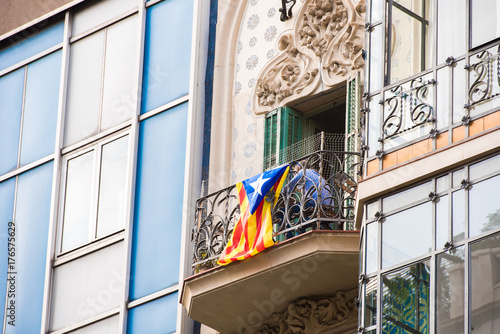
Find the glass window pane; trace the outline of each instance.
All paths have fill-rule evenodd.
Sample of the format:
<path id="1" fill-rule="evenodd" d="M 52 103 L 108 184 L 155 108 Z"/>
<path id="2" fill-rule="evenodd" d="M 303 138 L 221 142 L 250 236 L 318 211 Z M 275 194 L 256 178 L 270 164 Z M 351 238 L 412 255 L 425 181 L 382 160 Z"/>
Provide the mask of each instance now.
<path id="1" fill-rule="evenodd" d="M 499 13 L 500 9 L 500 0 L 471 0 L 471 43 L 470 47 L 473 48 L 496 38 L 500 36 L 500 17 Z"/>
<path id="2" fill-rule="evenodd" d="M 11 231 L 14 226 L 10 226 L 10 231 L 8 224 L 13 221 L 14 198 L 16 181 L 15 177 L 0 183 L 0 218 L 5 232 L 0 233 L 0 249 L 4 249 L 4 253 L 0 257 L 0 268 L 7 268 L 8 262 L 8 258 L 7 254 L 9 233 L 15 238 L 15 231 Z M 6 294 L 7 270 L 0 270 L 0 281 L 4 283 L 0 285 L 0 305 L 5 305 Z M 3 324 L 4 318 L 4 312 L 0 312 L 0 323 Z"/>
<path id="3" fill-rule="evenodd" d="M 103 104 L 102 109 L 101 132 L 130 118 L 133 112 L 136 108 L 137 92 L 135 81 L 136 74 L 135 70 L 136 66 L 136 46 L 137 16 L 135 15 L 117 23 L 109 27 L 107 33 L 107 38 L 105 74 L 103 92 Z"/>
<path id="4" fill-rule="evenodd" d="M 450 67 L 446 67 L 437 71 L 437 105 L 436 114 L 437 124 L 437 128 L 440 129 L 448 127 L 450 119 L 451 107 L 450 98 L 451 96 Z"/>
<path id="5" fill-rule="evenodd" d="M 494 234 L 492 236 L 472 244 L 470 250 L 471 271 L 470 282 L 471 293 L 470 298 L 470 308 L 471 312 L 470 325 L 474 334 L 479 334 L 500 333 L 500 296 L 498 292 L 498 288 L 500 284 L 500 234 Z"/>
<path id="6" fill-rule="evenodd" d="M 99 193 L 98 217 L 97 230 L 97 237 L 99 237 L 112 233 L 124 228 L 125 224 L 126 203 L 128 148 L 129 137 L 125 136 L 103 146 L 102 151 L 101 171 Z"/>
<path id="7" fill-rule="evenodd" d="M 366 249 L 366 273 L 368 274 L 373 272 L 378 269 L 378 247 L 379 243 L 378 230 L 378 222 L 373 222 L 375 223 L 368 224 L 366 228 L 366 238 L 367 242 Z"/>
<path id="8" fill-rule="evenodd" d="M 130 290 L 130 298 L 134 300 L 160 290 L 178 282 L 181 234 L 182 209 L 183 205 L 185 144 L 187 121 L 187 102 L 181 105 L 141 122 L 138 155 L 136 198 L 133 237 Z M 162 261 L 157 260 L 158 254 L 163 254 Z"/>
<path id="9" fill-rule="evenodd" d="M 423 184 L 409 189 L 387 197 L 383 199 L 383 212 L 386 213 L 397 209 L 405 206 L 411 203 L 422 200 L 428 197 L 429 194 L 432 190 L 432 182 L 428 182 Z"/>
<path id="10" fill-rule="evenodd" d="M 55 330 L 102 313 L 119 306 L 124 294 L 125 261 L 124 242 L 119 242 L 59 266 L 54 269 L 51 309 L 50 329 Z"/>
<path id="11" fill-rule="evenodd" d="M 23 68 L 0 78 L 0 141 L 2 144 L 0 148 L 0 174 L 3 174 L 16 168 L 18 155 L 23 96 L 25 69 Z"/>
<path id="12" fill-rule="evenodd" d="M 382 77 L 381 67 L 383 63 L 381 60 L 382 56 L 382 25 L 373 28 L 373 31 L 369 35 L 371 39 L 370 42 L 370 49 L 369 53 L 370 61 L 370 91 L 372 92 L 377 90 L 381 88 Z"/>
<path id="13" fill-rule="evenodd" d="M 477 235 L 500 227 L 500 199 L 496 196 L 492 196 L 492 191 L 500 189 L 500 175 L 480 182 L 473 185 L 469 192 L 469 215 L 470 237 L 473 237 Z"/>
<path id="14" fill-rule="evenodd" d="M 64 22 L 58 22 L 39 32 L 26 38 L 23 34 L 16 35 L 12 37 L 8 47 L 0 51 L 0 71 L 43 51 L 62 42 L 64 30 Z"/>
<path id="15" fill-rule="evenodd" d="M 385 268 L 419 256 L 431 251 L 432 245 L 432 207 L 431 202 L 427 202 L 393 215 L 386 217 L 382 227 L 382 267 Z"/>
<path id="16" fill-rule="evenodd" d="M 148 8 L 147 13 L 144 67 L 142 110 L 143 113 L 154 109 L 183 96 L 188 94 L 190 61 L 192 7 L 194 1 L 179 0 L 168 0 Z M 166 34 L 165 31 L 175 31 L 175 34 Z"/>
<path id="17" fill-rule="evenodd" d="M 6 325 L 7 333 L 35 333 L 40 331 L 42 316 L 47 248 L 47 240 L 49 232 L 49 225 L 53 167 L 54 163 L 50 162 L 20 175 L 18 181 L 15 222 L 16 226 L 16 264 L 15 271 L 17 272 L 16 281 L 16 320 L 15 327 Z"/>
<path id="18" fill-rule="evenodd" d="M 462 118 L 467 114 L 467 109 L 464 108 L 464 104 L 468 103 L 467 97 L 468 93 L 466 87 L 466 80 L 468 75 L 468 71 L 463 71 L 465 64 L 465 60 L 460 60 L 456 65 L 452 67 L 453 75 L 453 124 L 457 123 L 462 122 Z"/>
<path id="19" fill-rule="evenodd" d="M 137 6 L 137 0 L 104 0 L 106 1 L 92 2 L 87 5 L 85 5 L 76 12 L 73 18 L 73 30 L 72 32 L 74 36 L 86 31 L 119 15 Z"/>
<path id="20" fill-rule="evenodd" d="M 449 174 L 446 175 L 441 177 L 436 180 L 436 191 L 439 193 L 449 190 L 450 186 L 450 179 Z"/>
<path id="21" fill-rule="evenodd" d="M 58 51 L 29 65 L 27 71 L 26 94 L 23 121 L 23 127 L 20 162 L 21 166 L 27 164 L 50 154 L 54 153 L 57 119 L 60 75 L 61 65 L 61 56 L 62 52 Z"/>
<path id="22" fill-rule="evenodd" d="M 398 270 L 390 273 L 383 276 L 382 317 L 382 329 L 383 333 L 402 333 L 406 334 L 415 333 L 429 333 L 429 328 L 430 280 L 430 265 L 429 261 L 425 261 Z M 405 330 L 406 326 L 414 331 Z"/>
<path id="23" fill-rule="evenodd" d="M 437 199 L 436 204 L 436 243 L 435 245 L 436 249 L 442 249 L 447 241 L 449 241 L 449 223 L 450 225 L 449 218 L 449 196 L 445 195 Z"/>
<path id="24" fill-rule="evenodd" d="M 452 56 L 455 58 L 464 54 L 466 50 L 466 1 L 448 0 L 438 0 L 438 16 L 437 20 L 438 28 L 438 56 L 437 63 L 440 64 L 444 63 L 448 57 Z"/>
<path id="25" fill-rule="evenodd" d="M 365 299 L 364 304 L 365 311 L 364 327 L 368 327 L 376 324 L 377 308 L 377 280 L 378 279 L 374 278 L 369 280 L 366 285 Z"/>
<path id="26" fill-rule="evenodd" d="M 129 311 L 127 333 L 141 333 L 156 334 L 171 333 L 175 332 L 176 328 L 178 297 L 178 293 L 174 293 L 152 301 L 134 308 Z"/>
<path id="27" fill-rule="evenodd" d="M 371 0 L 371 22 L 374 23 L 382 20 L 382 17 L 384 13 L 384 0 Z"/>
<path id="28" fill-rule="evenodd" d="M 374 156 L 376 152 L 379 148 L 378 138 L 382 137 L 381 136 L 380 129 L 380 107 L 379 103 L 380 95 L 376 94 L 369 102 L 369 111 L 368 115 L 369 121 L 367 134 L 368 136 L 368 156 Z"/>
<path id="29" fill-rule="evenodd" d="M 447 253 L 442 253 L 437 256 L 436 301 L 436 332 L 440 334 L 456 334 L 463 333 L 464 325 L 464 289 L 465 291 L 464 280 L 465 276 L 464 271 L 464 259 L 465 255 L 464 246 L 454 249 L 451 254 Z"/>
<path id="30" fill-rule="evenodd" d="M 455 187 L 461 186 L 462 181 L 466 178 L 466 171 L 463 167 L 462 169 L 456 171 L 452 173 L 452 186 Z"/>
<path id="31" fill-rule="evenodd" d="M 493 157 L 475 164 L 474 164 L 469 167 L 469 176 L 472 181 L 495 172 L 500 171 L 500 155 L 498 155 Z"/>
<path id="32" fill-rule="evenodd" d="M 94 150 L 67 161 L 67 171 L 66 186 L 63 221 L 62 240 L 62 244 L 61 251 L 66 251 L 74 248 L 86 243 L 89 239 L 89 226 L 91 209 L 92 185 L 94 165 Z"/>
<path id="33" fill-rule="evenodd" d="M 391 34 L 390 47 L 390 84 L 418 73 L 430 67 L 431 63 L 430 58 L 432 54 L 432 47 L 431 43 L 432 35 L 431 27 L 429 24 L 430 12 L 432 7 L 429 0 L 422 1 L 408 1 L 400 3 L 394 2 L 392 9 L 392 21 L 389 28 Z M 411 11 L 414 15 L 409 15 L 407 11 Z M 401 8 L 402 5 L 406 7 Z"/>
<path id="34" fill-rule="evenodd" d="M 71 45 L 67 112 L 64 144 L 68 146 L 97 133 L 99 117 L 103 58 L 104 31 L 100 31 L 90 36 Z"/>
<path id="35" fill-rule="evenodd" d="M 75 334 L 105 334 L 120 333 L 119 319 L 119 315 L 113 316 L 76 330 L 68 333 Z"/>
<path id="36" fill-rule="evenodd" d="M 460 190 L 452 193 L 452 217 L 453 239 L 454 243 L 465 239 L 465 195 L 464 190 Z"/>

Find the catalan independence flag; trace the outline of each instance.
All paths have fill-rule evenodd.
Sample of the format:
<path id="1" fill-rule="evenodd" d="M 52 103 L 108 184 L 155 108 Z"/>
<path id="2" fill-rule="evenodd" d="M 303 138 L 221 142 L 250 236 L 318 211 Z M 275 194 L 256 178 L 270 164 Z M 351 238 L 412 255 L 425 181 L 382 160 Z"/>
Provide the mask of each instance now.
<path id="1" fill-rule="evenodd" d="M 278 200 L 280 192 L 286 179 L 289 169 L 289 165 L 283 165 L 277 168 L 257 175 L 251 178 L 236 184 L 238 198 L 240 205 L 240 218 L 234 227 L 232 236 L 217 263 L 221 265 L 226 265 L 237 260 L 242 260 L 252 256 L 265 249 L 274 245 L 272 234 L 273 232 L 271 214 L 271 207 L 275 205 Z"/>

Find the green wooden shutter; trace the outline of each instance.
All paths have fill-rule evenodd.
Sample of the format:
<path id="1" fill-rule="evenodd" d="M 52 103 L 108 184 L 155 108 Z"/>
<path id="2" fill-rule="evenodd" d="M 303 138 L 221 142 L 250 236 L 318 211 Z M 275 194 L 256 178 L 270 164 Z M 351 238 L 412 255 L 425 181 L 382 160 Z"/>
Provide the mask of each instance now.
<path id="1" fill-rule="evenodd" d="M 359 116 L 360 104 L 359 73 L 358 71 L 354 76 L 350 77 L 347 82 L 346 103 L 346 122 L 345 129 L 346 133 L 345 138 L 345 151 L 350 152 L 359 152 Z M 354 170 L 350 168 L 358 161 L 354 156 L 347 159 L 345 168 L 349 175 L 354 178 Z"/>
<path id="2" fill-rule="evenodd" d="M 302 135 L 303 119 L 302 114 L 288 107 L 280 107 L 266 115 L 265 122 L 264 155 L 264 169 L 268 169 L 279 164 L 284 163 L 288 161 L 288 155 L 280 154 L 280 151 L 302 139 Z"/>

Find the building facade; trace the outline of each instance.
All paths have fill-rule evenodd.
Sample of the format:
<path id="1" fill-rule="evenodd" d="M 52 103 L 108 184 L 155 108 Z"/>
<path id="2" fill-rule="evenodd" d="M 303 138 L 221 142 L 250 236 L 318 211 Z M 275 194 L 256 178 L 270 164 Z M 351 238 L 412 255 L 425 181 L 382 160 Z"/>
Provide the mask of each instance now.
<path id="1" fill-rule="evenodd" d="M 0 304 L 5 306 L 1 319 L 4 333 L 191 333 L 193 324 L 178 301 L 181 282 L 191 272 L 188 239 L 192 204 L 198 196 L 201 174 L 203 129 L 204 89 L 210 5 L 203 1 L 173 0 L 157 1 L 117 0 L 95 1 L 40 1 L 2 2 L 0 35 L 0 137 L 3 143 L 0 152 L 1 279 Z"/>
<path id="2" fill-rule="evenodd" d="M 498 91 L 499 37 L 495 24 L 498 20 L 499 1 L 369 1 L 367 12 L 367 55 L 365 91 L 362 115 L 365 164 L 363 180 L 359 182 L 356 221 L 362 231 L 360 279 L 360 333 L 495 333 L 499 331 L 498 275 L 500 271 L 498 259 L 499 234 L 498 213 L 500 206 L 496 186 L 499 179 L 500 126 Z"/>

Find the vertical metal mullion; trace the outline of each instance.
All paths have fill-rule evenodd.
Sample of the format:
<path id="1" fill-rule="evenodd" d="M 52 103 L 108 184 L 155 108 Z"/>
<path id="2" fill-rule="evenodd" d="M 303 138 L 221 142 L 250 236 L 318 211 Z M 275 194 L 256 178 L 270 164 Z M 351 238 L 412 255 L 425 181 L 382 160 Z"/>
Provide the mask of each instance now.
<path id="1" fill-rule="evenodd" d="M 136 37 L 137 41 L 135 73 L 135 82 L 137 83 L 135 113 L 132 117 L 131 121 L 132 123 L 129 138 L 129 144 L 127 168 L 127 198 L 126 202 L 128 206 L 126 213 L 125 222 L 124 248 L 125 252 L 124 256 L 125 260 L 125 275 L 123 295 L 120 305 L 119 322 L 120 333 L 126 333 L 127 329 L 128 309 L 131 264 L 133 227 L 134 221 L 134 213 L 136 178 L 137 158 L 138 154 L 139 122 L 139 117 L 141 108 L 143 67 L 145 36 L 146 14 L 145 0 L 138 0 L 138 11 L 137 30 Z"/>
<path id="2" fill-rule="evenodd" d="M 100 182 L 100 178 L 102 163 L 102 144 L 95 146 L 94 153 L 94 169 L 92 181 L 91 201 L 90 210 L 91 210 L 89 222 L 89 237 L 88 241 L 91 242 L 96 239 L 97 231 L 98 218 L 99 198 Z"/>
<path id="3" fill-rule="evenodd" d="M 376 323 L 377 333 L 382 333 L 382 313 L 383 301 L 382 303 L 383 295 L 383 286 L 381 270 L 382 266 L 382 237 L 383 239 L 382 230 L 382 225 L 384 221 L 380 220 L 376 223 L 378 224 L 378 241 L 377 248 L 378 252 L 377 261 L 377 306 Z M 383 214 L 383 205 L 382 200 L 379 200 L 379 209 Z"/>
<path id="4" fill-rule="evenodd" d="M 418 20 L 419 21 L 420 21 L 421 29 L 421 71 L 424 71 L 426 66 L 426 49 L 425 44 L 426 22 Z M 421 16 L 425 18 L 425 0 L 422 0 L 422 3 L 421 8 L 422 12 Z"/>
<path id="5" fill-rule="evenodd" d="M 97 130 L 97 134 L 101 132 L 102 124 L 103 105 L 104 93 L 104 86 L 105 76 L 106 64 L 107 42 L 107 37 L 108 29 L 107 26 L 104 30 L 103 35 L 103 51 L 102 55 L 103 55 L 102 63 L 100 88 L 99 107 Z"/>
<path id="6" fill-rule="evenodd" d="M 438 58 L 437 56 L 438 50 L 438 2 L 440 0 L 435 0 L 431 5 L 433 10 L 434 16 L 429 15 L 428 21 L 434 24 L 434 28 L 432 31 L 432 39 L 430 44 L 434 46 L 433 50 L 433 54 L 431 56 L 431 65 L 433 69 L 433 78 L 437 83 L 433 85 L 433 90 L 434 94 L 433 97 L 434 113 L 437 107 L 437 86 L 440 84 L 437 81 L 437 66 Z M 432 139 L 432 151 L 436 150 L 437 144 L 437 133 Z M 438 129 L 437 120 L 434 125 L 436 130 Z M 437 119 L 437 113 L 433 116 Z"/>
<path id="7" fill-rule="evenodd" d="M 392 34 L 392 14 L 393 0 L 387 0 L 387 7 L 385 12 L 384 10 L 384 14 L 387 13 L 387 17 L 385 14 L 383 23 L 384 35 L 387 34 L 387 38 L 382 38 L 384 42 L 384 46 L 383 50 L 385 55 L 386 70 L 383 77 L 384 78 L 382 86 L 383 87 L 390 84 L 391 72 L 391 57 L 390 59 L 392 44 L 391 46 Z"/>
<path id="8" fill-rule="evenodd" d="M 49 332 L 49 324 L 53 270 L 52 272 L 52 264 L 55 257 L 57 241 L 58 210 L 60 188 L 61 186 L 62 160 L 61 151 L 63 144 L 66 96 L 67 98 L 67 89 L 70 49 L 70 43 L 72 19 L 70 12 L 68 10 L 65 15 L 65 21 L 62 50 L 59 94 L 55 144 L 54 163 L 52 177 L 51 202 L 47 246 L 47 252 L 45 268 L 45 275 L 43 305 L 41 328 L 40 334 Z"/>
<path id="9" fill-rule="evenodd" d="M 23 88 L 22 103 L 19 134 L 18 149 L 18 151 L 16 164 L 16 168 L 20 168 L 20 162 L 22 143 L 23 126 L 25 109 L 26 97 L 27 79 L 28 65 L 24 65 L 24 69 Z"/>

